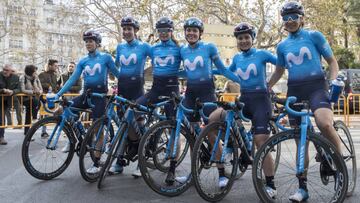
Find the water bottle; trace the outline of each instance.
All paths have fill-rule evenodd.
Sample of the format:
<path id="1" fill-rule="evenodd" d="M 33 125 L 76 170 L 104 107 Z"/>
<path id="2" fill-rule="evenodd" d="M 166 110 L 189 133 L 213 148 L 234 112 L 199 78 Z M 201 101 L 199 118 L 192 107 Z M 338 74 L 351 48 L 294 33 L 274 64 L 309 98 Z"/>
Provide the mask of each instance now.
<path id="1" fill-rule="evenodd" d="M 85 135 L 86 132 L 83 125 L 82 125 L 81 121 L 76 121 L 76 125 L 79 131 L 79 132 L 81 135 Z"/>
<path id="2" fill-rule="evenodd" d="M 54 100 L 56 95 L 53 93 L 52 94 L 52 89 L 50 86 L 48 92 L 46 95 L 47 102 L 48 104 L 48 108 L 50 109 L 54 109 L 55 107 L 55 105 Z"/>
<path id="3" fill-rule="evenodd" d="M 329 95 L 330 99 L 330 102 L 335 103 L 337 103 L 340 95 L 342 92 L 344 88 L 345 84 L 341 79 L 342 78 L 338 78 L 334 79 L 331 83 L 330 96 Z"/>

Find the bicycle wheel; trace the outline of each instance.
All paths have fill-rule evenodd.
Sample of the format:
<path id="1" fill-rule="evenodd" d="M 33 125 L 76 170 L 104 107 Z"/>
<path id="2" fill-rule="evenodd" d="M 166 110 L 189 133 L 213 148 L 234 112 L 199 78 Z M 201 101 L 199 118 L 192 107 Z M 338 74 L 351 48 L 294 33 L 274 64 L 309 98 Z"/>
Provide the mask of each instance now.
<path id="1" fill-rule="evenodd" d="M 104 116 L 96 120 L 88 130 L 84 138 L 83 144 L 81 146 L 79 158 L 79 164 L 80 172 L 84 180 L 91 182 L 96 182 L 99 176 L 99 173 L 87 173 L 87 169 L 94 165 L 98 165 L 100 167 L 103 165 L 105 156 L 102 156 L 103 154 L 108 148 L 114 135 L 113 125 L 115 125 L 114 121 L 110 121 L 110 126 L 108 126 L 108 118 Z"/>
<path id="2" fill-rule="evenodd" d="M 103 181 L 104 181 L 113 162 L 117 157 L 117 149 L 120 147 L 122 138 L 123 137 L 127 127 L 128 127 L 127 123 L 122 123 L 117 133 L 111 142 L 109 149 L 110 150 L 105 151 L 104 155 L 107 156 L 106 159 L 106 160 L 101 168 L 98 179 L 98 183 L 97 185 L 98 189 L 101 189 Z"/>
<path id="3" fill-rule="evenodd" d="M 175 131 L 176 127 L 176 121 L 170 120 L 161 121 L 150 128 L 141 139 L 139 146 L 139 165 L 142 176 L 149 187 L 159 194 L 166 196 L 176 196 L 181 194 L 187 190 L 191 185 L 192 181 L 191 176 L 191 155 L 189 150 L 193 145 L 193 140 L 190 132 L 186 127 L 182 126 L 180 131 L 180 135 L 177 150 L 178 156 L 175 173 L 177 178 L 173 184 L 168 184 L 165 182 L 169 169 L 170 163 L 170 159 L 166 157 L 166 151 L 171 133 Z M 154 167 L 153 167 L 148 163 L 152 163 Z"/>
<path id="4" fill-rule="evenodd" d="M 337 120 L 338 121 L 334 121 L 334 127 L 341 141 L 342 145 L 342 151 L 344 160 L 347 168 L 349 180 L 348 183 L 348 187 L 347 196 L 351 196 L 353 193 L 355 189 L 356 185 L 357 172 L 356 159 L 356 154 L 355 149 L 351 135 L 349 131 L 344 122 Z"/>
<path id="5" fill-rule="evenodd" d="M 227 148 L 222 147 L 221 149 L 226 151 L 224 163 L 219 164 L 220 160 L 220 156 L 215 158 L 214 162 L 210 162 L 210 158 L 213 150 L 213 145 L 209 140 L 209 135 L 216 137 L 225 137 L 226 128 L 226 124 L 223 122 L 213 122 L 205 127 L 202 131 L 199 137 L 197 138 L 194 146 L 192 164 L 192 174 L 196 189 L 200 196 L 207 201 L 216 202 L 214 201 L 219 201 L 224 198 L 231 189 L 237 173 L 238 151 L 239 147 L 234 134 L 232 130 L 228 142 Z M 219 186 L 219 166 L 224 168 L 226 176 L 229 179 L 226 185 L 222 187 Z M 219 148 L 219 149 L 215 152 L 221 156 Z M 220 140 L 219 146 L 224 143 Z"/>
<path id="6" fill-rule="evenodd" d="M 72 133 L 71 126 L 67 123 L 61 128 L 59 125 L 61 121 L 61 116 L 51 116 L 40 120 L 31 127 L 26 135 L 22 145 L 22 160 L 26 170 L 34 177 L 43 180 L 50 180 L 62 174 L 70 164 L 74 154 L 76 140 Z M 58 141 L 55 147 L 51 149 L 48 147 L 48 143 L 53 143 L 58 133 L 60 134 Z M 46 130 L 51 137 L 46 138 L 42 138 L 41 135 Z M 69 143 L 70 145 L 69 150 L 63 152 L 63 150 Z"/>
<path id="7" fill-rule="evenodd" d="M 262 202 L 286 202 L 291 193 L 298 189 L 298 178 L 296 177 L 297 169 L 297 150 L 296 142 L 301 136 L 293 130 L 282 132 L 272 137 L 259 149 L 254 161 L 252 173 L 253 182 L 257 193 Z M 307 187 L 310 197 L 310 202 L 343 202 L 346 194 L 348 183 L 346 166 L 339 153 L 336 152 L 336 148 L 326 139 L 312 132 L 308 132 L 307 137 L 308 144 L 307 145 L 309 161 L 308 166 L 305 165 L 307 176 Z M 274 175 L 277 194 L 275 199 L 270 198 L 266 192 L 265 183 L 265 177 L 263 167 L 263 160 L 279 142 L 282 148 L 278 168 Z M 318 153 L 325 155 L 331 164 L 325 161 L 321 161 L 317 156 Z M 328 167 L 324 167 L 326 163 Z"/>

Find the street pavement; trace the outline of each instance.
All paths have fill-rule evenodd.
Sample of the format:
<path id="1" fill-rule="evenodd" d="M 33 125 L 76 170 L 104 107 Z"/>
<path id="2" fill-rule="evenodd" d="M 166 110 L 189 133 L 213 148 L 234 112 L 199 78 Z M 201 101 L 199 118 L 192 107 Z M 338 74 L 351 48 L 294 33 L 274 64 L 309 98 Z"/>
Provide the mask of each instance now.
<path id="1" fill-rule="evenodd" d="M 197 193 L 193 186 L 186 192 L 178 197 L 170 198 L 159 195 L 152 191 L 145 183 L 142 178 L 134 179 L 131 175 L 132 169 L 136 166 L 133 164 L 129 167 L 125 168 L 124 174 L 113 176 L 107 178 L 103 189 L 98 190 L 95 183 L 91 184 L 84 181 L 79 173 L 78 160 L 76 154 L 68 169 L 61 175 L 53 180 L 47 181 L 38 180 L 29 175 L 22 164 L 21 155 L 21 146 L 23 138 L 22 130 L 7 129 L 5 135 L 8 142 L 7 146 L 0 146 L 0 203 L 27 202 L 25 203 L 39 202 L 43 203 L 51 202 L 55 203 L 60 202 L 86 202 L 90 203 L 95 202 L 173 202 L 204 202 Z M 250 202 L 255 203 L 260 202 L 253 187 L 251 176 L 251 171 L 247 171 L 245 175 L 236 181 L 231 191 L 222 202 Z M 351 131 L 357 152 L 358 174 L 360 173 L 359 167 L 360 163 L 360 128 L 352 128 Z M 345 201 L 353 203 L 359 202 L 360 192 L 360 183 L 358 178 L 357 184 L 358 186 L 355 191 L 353 196 Z"/>

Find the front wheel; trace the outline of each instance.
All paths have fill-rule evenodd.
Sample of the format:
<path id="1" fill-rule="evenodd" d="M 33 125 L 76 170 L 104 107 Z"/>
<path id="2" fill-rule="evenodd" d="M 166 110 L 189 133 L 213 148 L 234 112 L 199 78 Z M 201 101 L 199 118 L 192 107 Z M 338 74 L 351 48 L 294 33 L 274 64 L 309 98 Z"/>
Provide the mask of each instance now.
<path id="1" fill-rule="evenodd" d="M 62 174 L 70 164 L 75 151 L 75 144 L 76 140 L 73 135 L 70 125 L 69 126 L 66 122 L 63 127 L 60 126 L 61 120 L 61 116 L 51 116 L 40 120 L 31 127 L 26 135 L 22 145 L 22 160 L 26 170 L 34 177 L 43 180 L 50 180 Z M 50 137 L 44 138 L 40 135 L 46 131 L 49 136 Z M 55 139 L 58 135 L 58 140 Z"/>
<path id="2" fill-rule="evenodd" d="M 169 144 L 170 140 L 174 139 L 170 138 L 175 135 L 176 125 L 176 121 L 170 120 L 162 121 L 150 127 L 141 139 L 139 146 L 139 166 L 142 176 L 149 187 L 156 192 L 165 196 L 176 196 L 181 194 L 187 190 L 192 184 L 191 173 L 191 158 L 190 149 L 193 145 L 193 140 L 190 131 L 183 126 L 180 127 L 179 140 L 176 147 L 177 155 L 175 159 L 176 163 L 174 181 L 171 183 L 168 178 L 171 159 L 169 156 L 172 153 L 167 153 L 167 149 L 173 150 L 174 146 L 173 141 Z"/>
<path id="3" fill-rule="evenodd" d="M 258 151 L 255 157 L 252 173 L 253 183 L 256 191 L 259 197 L 262 202 L 287 202 L 290 195 L 298 189 L 299 185 L 297 175 L 297 144 L 301 136 L 293 130 L 289 130 L 280 133 L 270 138 Z M 333 145 L 326 139 L 312 132 L 308 132 L 307 139 L 305 160 L 307 160 L 304 165 L 305 169 L 304 177 L 307 177 L 307 187 L 310 197 L 309 201 L 321 203 L 324 202 L 343 202 L 346 195 L 348 185 L 347 170 L 344 162 L 341 156 Z M 267 193 L 267 187 L 264 168 L 264 162 L 265 158 L 273 149 L 277 144 L 281 144 L 281 153 L 278 168 L 274 175 L 274 180 L 277 192 L 275 199 L 271 198 Z M 268 176 L 271 176 L 268 171 Z"/>
<path id="4" fill-rule="evenodd" d="M 223 122 L 213 122 L 205 127 L 196 141 L 194 146 L 192 162 L 192 175 L 196 189 L 200 196 L 207 201 L 215 202 L 216 201 L 221 201 L 231 189 L 237 174 L 238 156 L 239 148 L 233 131 L 230 131 L 230 135 L 226 149 L 224 148 L 222 140 L 225 136 L 226 128 L 226 124 Z M 214 149 L 215 139 L 220 139 L 219 144 L 217 149 Z M 223 150 L 227 151 L 226 152 L 223 162 L 221 162 L 220 158 Z M 228 181 L 225 185 L 220 182 L 226 180 Z M 221 170 L 224 170 L 224 176 L 221 176 Z M 210 160 L 213 153 L 214 153 L 214 160 Z"/>

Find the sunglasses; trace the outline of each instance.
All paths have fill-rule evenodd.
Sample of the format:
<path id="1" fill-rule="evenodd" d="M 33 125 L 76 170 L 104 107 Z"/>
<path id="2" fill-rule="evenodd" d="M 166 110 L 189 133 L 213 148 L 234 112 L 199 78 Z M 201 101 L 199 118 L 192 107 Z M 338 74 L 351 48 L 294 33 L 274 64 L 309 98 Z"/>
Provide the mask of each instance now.
<path id="1" fill-rule="evenodd" d="M 158 28 L 157 31 L 159 33 L 168 33 L 173 31 L 173 29 L 171 28 Z"/>
<path id="2" fill-rule="evenodd" d="M 282 17 L 283 21 L 286 22 L 291 21 L 289 20 L 294 21 L 295 21 L 299 20 L 300 16 L 301 15 L 295 14 L 288 14 L 290 15 L 286 15 Z"/>

